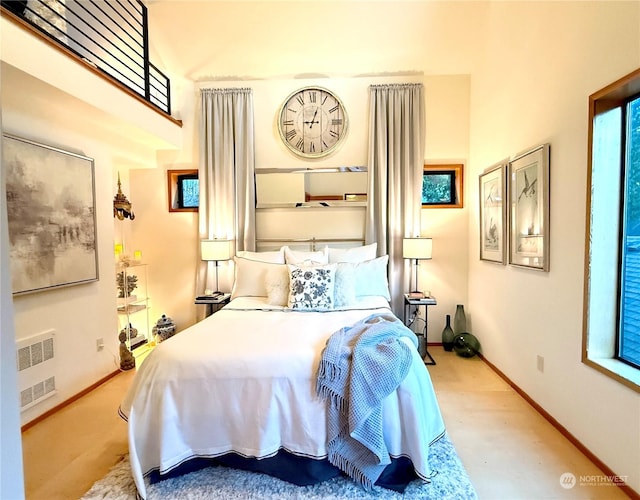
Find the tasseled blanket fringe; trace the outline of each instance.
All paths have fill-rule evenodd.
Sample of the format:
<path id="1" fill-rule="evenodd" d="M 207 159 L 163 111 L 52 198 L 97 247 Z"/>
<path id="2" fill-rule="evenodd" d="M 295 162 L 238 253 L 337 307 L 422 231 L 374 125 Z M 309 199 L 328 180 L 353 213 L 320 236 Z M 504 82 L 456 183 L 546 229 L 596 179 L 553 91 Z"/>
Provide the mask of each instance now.
<path id="1" fill-rule="evenodd" d="M 320 363 L 317 379 L 316 388 L 316 394 L 322 398 L 329 401 L 332 407 L 339 410 L 341 414 L 345 414 L 347 410 L 347 403 L 344 397 L 333 390 L 324 382 L 329 381 L 333 382 L 341 377 L 342 372 L 339 366 L 326 360 L 322 360 Z"/>
<path id="2" fill-rule="evenodd" d="M 357 482 L 361 484 L 366 491 L 370 491 L 373 490 L 374 485 L 370 479 L 354 464 L 343 456 L 336 453 L 329 453 L 329 462 L 337 467 Z"/>
<path id="3" fill-rule="evenodd" d="M 318 375 L 318 379 L 324 379 L 332 381 L 338 380 L 342 376 L 342 372 L 341 368 L 337 364 L 330 362 L 326 360 L 321 360 L 319 366 Z"/>
<path id="4" fill-rule="evenodd" d="M 317 390 L 317 395 L 330 402 L 331 406 L 336 409 L 342 414 L 346 414 L 347 410 L 347 403 L 345 399 L 341 396 L 333 391 L 329 388 L 325 386 L 319 387 L 318 385 Z"/>

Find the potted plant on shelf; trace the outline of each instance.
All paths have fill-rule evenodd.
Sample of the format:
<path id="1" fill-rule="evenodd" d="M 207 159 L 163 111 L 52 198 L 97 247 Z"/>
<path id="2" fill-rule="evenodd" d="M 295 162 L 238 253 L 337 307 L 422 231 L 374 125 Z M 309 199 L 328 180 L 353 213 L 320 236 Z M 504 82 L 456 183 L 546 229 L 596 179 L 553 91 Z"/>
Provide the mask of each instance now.
<path id="1" fill-rule="evenodd" d="M 126 272 L 122 271 L 117 274 L 117 280 L 116 278 L 117 286 L 119 291 L 118 296 L 118 304 L 126 304 L 136 300 L 136 296 L 132 294 L 133 290 L 137 287 L 137 283 L 138 277 L 134 275 L 128 274 L 125 279 L 125 273 Z"/>

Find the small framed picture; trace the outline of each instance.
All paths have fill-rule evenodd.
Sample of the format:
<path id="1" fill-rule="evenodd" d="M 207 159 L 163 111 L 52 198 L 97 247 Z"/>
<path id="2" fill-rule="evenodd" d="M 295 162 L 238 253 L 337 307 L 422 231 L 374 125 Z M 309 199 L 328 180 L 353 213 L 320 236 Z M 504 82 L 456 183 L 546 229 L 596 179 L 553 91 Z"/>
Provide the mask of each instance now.
<path id="1" fill-rule="evenodd" d="M 446 165 L 424 165 L 423 170 L 422 197 L 422 208 L 463 208 L 463 164 L 448 164 Z"/>
<path id="2" fill-rule="evenodd" d="M 549 228 L 550 194 L 549 184 L 550 174 L 550 144 L 542 144 L 515 156 L 509 163 L 510 238 L 509 245 L 509 264 L 545 271 L 549 271 Z"/>
<path id="3" fill-rule="evenodd" d="M 480 226 L 479 230 L 480 240 L 480 260 L 505 264 L 507 260 L 507 209 L 506 198 L 507 188 L 506 175 L 508 160 L 503 161 L 488 168 L 479 176 L 479 202 Z"/>

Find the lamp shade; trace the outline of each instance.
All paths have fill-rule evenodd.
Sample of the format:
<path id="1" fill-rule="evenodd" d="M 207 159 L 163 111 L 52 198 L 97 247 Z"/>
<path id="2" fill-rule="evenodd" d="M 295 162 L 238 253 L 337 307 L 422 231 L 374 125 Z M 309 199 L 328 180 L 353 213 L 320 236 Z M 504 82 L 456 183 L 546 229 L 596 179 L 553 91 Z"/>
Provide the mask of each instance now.
<path id="1" fill-rule="evenodd" d="M 231 257 L 231 240 L 213 239 L 215 240 L 201 240 L 201 259 L 205 261 L 218 261 L 229 260 Z"/>
<path id="2" fill-rule="evenodd" d="M 432 238 L 403 238 L 403 258 L 408 259 L 428 260 L 432 258 Z"/>

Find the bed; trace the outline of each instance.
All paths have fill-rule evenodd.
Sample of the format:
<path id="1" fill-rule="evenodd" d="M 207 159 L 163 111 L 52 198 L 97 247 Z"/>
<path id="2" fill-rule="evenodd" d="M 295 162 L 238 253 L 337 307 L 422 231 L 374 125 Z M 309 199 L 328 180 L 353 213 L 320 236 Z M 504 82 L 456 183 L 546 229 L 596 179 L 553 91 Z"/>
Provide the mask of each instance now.
<path id="1" fill-rule="evenodd" d="M 118 412 L 127 422 L 132 473 L 140 496 L 146 498 L 146 481 L 155 481 L 214 463 L 267 473 L 296 484 L 313 484 L 341 473 L 340 468 L 328 461 L 328 402 L 317 393 L 318 369 L 332 334 L 369 318 L 394 318 L 389 308 L 385 257 L 370 258 L 371 248 L 360 247 L 354 254 L 340 252 L 339 256 L 300 254 L 280 252 L 251 254 L 235 258 L 235 278 L 231 302 L 218 312 L 159 344 L 141 365 Z M 432 472 L 428 463 L 429 446 L 444 434 L 444 425 L 429 374 L 410 338 L 399 339 L 409 347 L 409 367 L 398 386 L 381 403 L 382 435 L 391 460 L 375 484 L 401 491 L 411 479 L 428 480 Z M 330 287 L 309 303 L 303 303 L 310 291 L 298 288 L 309 281 L 309 268 L 329 276 Z M 298 282 L 292 277 L 301 270 Z"/>

